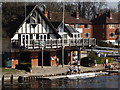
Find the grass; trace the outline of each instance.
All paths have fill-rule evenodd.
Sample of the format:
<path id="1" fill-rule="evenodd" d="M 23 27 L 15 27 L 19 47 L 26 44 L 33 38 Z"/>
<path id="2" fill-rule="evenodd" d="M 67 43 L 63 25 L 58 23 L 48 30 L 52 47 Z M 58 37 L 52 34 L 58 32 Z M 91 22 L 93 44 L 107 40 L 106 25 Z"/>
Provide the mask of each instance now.
<path id="1" fill-rule="evenodd" d="M 2 68 L 2 72 L 18 72 L 18 70 L 9 68 Z"/>

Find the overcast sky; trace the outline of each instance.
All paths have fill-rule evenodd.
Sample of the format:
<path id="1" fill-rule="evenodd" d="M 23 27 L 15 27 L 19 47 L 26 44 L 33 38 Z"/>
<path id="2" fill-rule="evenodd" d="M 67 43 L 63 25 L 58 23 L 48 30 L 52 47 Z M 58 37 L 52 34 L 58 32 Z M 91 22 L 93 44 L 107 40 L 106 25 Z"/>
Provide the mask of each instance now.
<path id="1" fill-rule="evenodd" d="M 107 2 L 108 6 L 111 8 L 118 8 L 118 2 Z"/>

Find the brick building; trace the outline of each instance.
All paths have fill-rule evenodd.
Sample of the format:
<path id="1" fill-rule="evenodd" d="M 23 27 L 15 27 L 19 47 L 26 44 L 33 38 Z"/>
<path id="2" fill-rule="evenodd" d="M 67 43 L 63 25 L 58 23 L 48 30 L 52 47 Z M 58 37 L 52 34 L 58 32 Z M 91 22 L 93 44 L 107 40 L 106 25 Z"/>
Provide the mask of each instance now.
<path id="1" fill-rule="evenodd" d="M 117 45 L 117 36 L 116 31 L 117 33 L 118 26 L 120 23 L 120 17 L 119 19 L 120 15 L 120 12 L 112 13 L 114 12 L 108 11 L 106 13 L 100 14 L 95 15 L 93 19 L 92 18 L 93 26 L 93 37 L 99 40 L 106 41 L 104 42 L 110 43 L 110 42 L 115 45 Z"/>
<path id="2" fill-rule="evenodd" d="M 93 37 L 92 34 L 92 23 L 88 20 L 84 18 L 81 17 L 79 12 L 72 12 L 74 13 L 66 12 L 65 11 L 64 16 L 63 18 L 63 12 L 50 12 L 45 10 L 44 15 L 45 13 L 45 15 L 49 20 L 51 23 L 62 22 L 63 20 L 64 17 L 64 22 L 66 26 L 67 25 L 68 25 L 72 28 L 78 31 L 79 33 L 79 37 L 84 38 L 92 38 Z"/>

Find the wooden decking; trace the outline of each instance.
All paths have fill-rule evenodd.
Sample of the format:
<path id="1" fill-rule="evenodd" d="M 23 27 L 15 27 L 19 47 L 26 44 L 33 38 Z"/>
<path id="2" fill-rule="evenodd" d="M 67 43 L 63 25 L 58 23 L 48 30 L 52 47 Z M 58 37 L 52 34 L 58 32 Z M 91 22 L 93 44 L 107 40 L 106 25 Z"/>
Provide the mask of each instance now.
<path id="1" fill-rule="evenodd" d="M 22 42 L 21 44 L 19 40 L 12 40 L 12 46 L 15 47 L 13 46 L 23 47 L 27 49 L 32 49 L 47 48 L 58 48 L 70 46 L 68 47 L 75 47 L 73 46 L 77 47 L 75 46 L 82 47 L 87 47 L 96 45 L 96 39 L 92 38 L 88 39 L 84 39 L 79 38 L 75 39 L 54 39 L 40 40 L 35 40 L 25 41 L 24 45 Z"/>

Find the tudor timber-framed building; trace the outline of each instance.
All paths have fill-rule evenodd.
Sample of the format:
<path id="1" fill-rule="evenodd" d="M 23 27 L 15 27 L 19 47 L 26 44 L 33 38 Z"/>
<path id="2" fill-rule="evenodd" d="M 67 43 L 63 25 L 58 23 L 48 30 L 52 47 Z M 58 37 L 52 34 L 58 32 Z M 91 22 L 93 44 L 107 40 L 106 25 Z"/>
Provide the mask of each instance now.
<path id="1" fill-rule="evenodd" d="M 71 51 L 78 51 L 78 59 L 80 62 L 80 48 L 82 47 L 86 47 L 93 46 L 96 44 L 96 40 L 93 38 L 84 38 L 84 39 L 80 37 L 73 37 L 74 34 L 78 35 L 80 33 L 74 29 L 69 26 L 71 25 L 67 25 L 62 22 L 60 23 L 56 29 L 55 25 L 53 25 L 57 23 L 50 22 L 41 9 L 38 5 L 34 5 L 36 6 L 26 6 L 25 18 L 20 18 L 21 22 L 20 20 L 19 24 L 15 25 L 17 23 L 12 24 L 16 26 L 12 29 L 15 29 L 12 31 L 14 31 L 11 37 L 11 42 L 12 46 L 11 51 L 11 58 L 13 63 L 12 67 L 15 68 L 15 64 L 17 64 L 23 62 L 31 63 L 32 67 L 42 66 L 56 66 L 56 59 L 59 58 L 60 62 L 60 64 L 65 65 L 63 64 L 68 64 L 72 63 L 73 59 L 73 52 Z M 15 62 L 18 61 L 17 63 Z M 64 29 L 63 27 L 64 25 Z M 61 31 L 63 32 L 60 32 Z"/>

